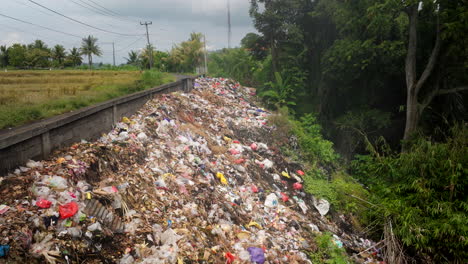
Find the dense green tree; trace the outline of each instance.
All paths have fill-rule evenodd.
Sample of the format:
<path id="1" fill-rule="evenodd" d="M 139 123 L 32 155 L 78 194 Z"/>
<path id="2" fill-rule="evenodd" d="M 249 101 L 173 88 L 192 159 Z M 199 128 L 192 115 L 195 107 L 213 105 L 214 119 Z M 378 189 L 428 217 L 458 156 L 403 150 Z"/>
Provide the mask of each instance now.
<path id="1" fill-rule="evenodd" d="M 264 60 L 268 54 L 267 51 L 267 44 L 260 35 L 253 33 L 248 33 L 241 41 L 241 47 L 248 50 L 253 57 L 257 60 Z"/>
<path id="2" fill-rule="evenodd" d="M 32 48 L 33 49 L 28 49 L 25 54 L 25 65 L 31 68 L 46 68 L 50 66 L 50 59 L 51 55 L 48 49 Z"/>
<path id="3" fill-rule="evenodd" d="M 78 48 L 74 47 L 70 50 L 68 57 L 67 55 L 67 57 L 66 61 L 72 66 L 74 67 L 78 66 L 82 64 L 82 59 L 81 54 Z"/>
<path id="4" fill-rule="evenodd" d="M 27 48 L 25 45 L 17 44 L 13 44 L 13 45 L 9 47 L 7 51 L 8 53 L 9 61 L 9 65 L 13 66 L 14 67 L 22 67 L 26 66 L 25 63 Z"/>
<path id="5" fill-rule="evenodd" d="M 90 35 L 87 37 L 82 39 L 82 45 L 80 49 L 81 54 L 85 55 L 88 57 L 88 61 L 89 69 L 93 68 L 92 67 L 92 57 L 93 55 L 100 56 L 102 55 L 102 52 L 100 48 L 97 44 L 98 39 Z"/>
<path id="6" fill-rule="evenodd" d="M 196 67 L 201 66 L 203 59 L 203 50 L 202 33 L 191 33 L 190 38 L 186 41 L 174 46 L 170 52 L 169 58 L 167 58 L 168 65 L 167 65 L 170 71 L 179 72 L 195 72 Z"/>
<path id="7" fill-rule="evenodd" d="M 27 46 L 31 49 L 37 48 L 35 49 L 45 50 L 49 50 L 46 44 L 41 40 L 35 40 L 35 41 Z"/>
<path id="8" fill-rule="evenodd" d="M 55 45 L 52 50 L 51 53 L 52 53 L 52 57 L 56 62 L 58 65 L 59 66 L 63 66 L 64 61 L 67 55 L 65 48 L 61 45 Z"/>

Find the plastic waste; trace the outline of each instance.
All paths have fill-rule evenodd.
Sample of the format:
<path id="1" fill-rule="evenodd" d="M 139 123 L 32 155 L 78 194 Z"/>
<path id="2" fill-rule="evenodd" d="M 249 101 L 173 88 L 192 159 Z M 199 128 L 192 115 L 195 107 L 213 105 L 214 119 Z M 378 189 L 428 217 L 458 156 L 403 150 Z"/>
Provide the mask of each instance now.
<path id="1" fill-rule="evenodd" d="M 301 176 L 303 176 L 305 173 L 301 170 L 297 170 L 296 173 Z"/>
<path id="2" fill-rule="evenodd" d="M 258 147 L 256 143 L 252 143 L 250 146 L 250 148 L 254 151 L 256 151 Z"/>
<path id="3" fill-rule="evenodd" d="M 338 236 L 334 234 L 332 239 L 334 244 L 339 248 L 342 248 L 343 247 L 343 243 Z"/>
<path id="4" fill-rule="evenodd" d="M 251 257 L 250 253 L 246 250 L 241 250 L 238 255 L 239 255 L 239 259 L 243 261 L 248 261 L 252 258 Z"/>
<path id="5" fill-rule="evenodd" d="M 68 186 L 67 180 L 65 178 L 58 176 L 53 176 L 46 178 L 44 181 L 45 184 L 52 188 L 60 190 L 66 189 Z"/>
<path id="6" fill-rule="evenodd" d="M 175 231 L 172 229 L 170 228 L 165 231 L 165 232 L 161 234 L 161 243 L 165 245 L 176 245 L 177 241 L 182 238 L 181 236 L 177 235 Z"/>
<path id="7" fill-rule="evenodd" d="M 10 208 L 10 207 L 4 204 L 3 204 L 1 205 L 0 206 L 0 215 L 6 213 Z"/>
<path id="8" fill-rule="evenodd" d="M 75 215 L 78 211 L 78 204 L 75 202 L 71 202 L 64 205 L 60 205 L 59 207 L 60 219 L 66 219 L 71 217 Z"/>
<path id="9" fill-rule="evenodd" d="M 222 173 L 218 172 L 216 175 L 216 177 L 220 180 L 222 184 L 227 185 L 228 183 L 225 177 Z"/>
<path id="10" fill-rule="evenodd" d="M 226 252 L 225 255 L 226 261 L 228 264 L 233 263 L 236 257 L 231 253 L 230 252 Z"/>
<path id="11" fill-rule="evenodd" d="M 278 205 L 278 197 L 273 192 L 266 197 L 264 205 L 267 207 L 272 208 L 277 207 Z"/>
<path id="12" fill-rule="evenodd" d="M 288 173 L 284 171 L 281 172 L 282 176 L 283 176 L 287 178 L 291 178 L 289 174 L 290 173 Z"/>
<path id="13" fill-rule="evenodd" d="M 38 199 L 40 200 L 36 201 L 36 205 L 41 208 L 46 209 L 51 207 L 52 203 L 53 202 L 43 199 Z"/>
<path id="14" fill-rule="evenodd" d="M 313 202 L 314 206 L 319 212 L 322 216 L 326 215 L 329 211 L 330 207 L 330 203 L 326 200 L 322 199 L 316 199 L 314 196 Z"/>
<path id="15" fill-rule="evenodd" d="M 131 264 L 135 263 L 135 260 L 132 255 L 128 254 L 126 254 L 120 259 L 119 264 Z"/>
<path id="16" fill-rule="evenodd" d="M 148 136 L 144 133 L 142 132 L 137 135 L 137 139 L 141 141 L 141 142 L 145 142 L 148 141 Z"/>
<path id="17" fill-rule="evenodd" d="M 293 184 L 293 189 L 296 190 L 302 190 L 303 189 L 303 185 L 300 183 L 297 182 Z"/>
<path id="18" fill-rule="evenodd" d="M 42 168 L 43 166 L 44 165 L 40 162 L 38 162 L 31 160 L 29 160 L 26 164 L 27 167 L 30 168 L 38 168 L 36 167 Z"/>
<path id="19" fill-rule="evenodd" d="M 288 195 L 282 192 L 280 193 L 281 197 L 281 200 L 282 198 L 283 202 L 287 202 L 289 199 Z"/>
<path id="20" fill-rule="evenodd" d="M 254 263 L 263 264 L 265 261 L 265 256 L 263 250 L 263 249 L 256 247 L 250 247 L 246 250 L 248 250 L 251 256 L 251 261 Z"/>
<path id="21" fill-rule="evenodd" d="M 70 227 L 69 229 L 68 227 L 67 233 L 74 238 L 79 238 L 82 236 L 82 232 L 81 229 L 80 229 L 76 227 Z"/>
<path id="22" fill-rule="evenodd" d="M 87 227 L 87 230 L 92 232 L 97 231 L 102 231 L 102 228 L 100 223 L 99 222 L 95 222 L 97 223 L 91 224 L 91 225 Z"/>
<path id="23" fill-rule="evenodd" d="M 0 257 L 4 257 L 7 256 L 8 253 L 10 249 L 10 246 L 8 245 L 0 245 Z"/>

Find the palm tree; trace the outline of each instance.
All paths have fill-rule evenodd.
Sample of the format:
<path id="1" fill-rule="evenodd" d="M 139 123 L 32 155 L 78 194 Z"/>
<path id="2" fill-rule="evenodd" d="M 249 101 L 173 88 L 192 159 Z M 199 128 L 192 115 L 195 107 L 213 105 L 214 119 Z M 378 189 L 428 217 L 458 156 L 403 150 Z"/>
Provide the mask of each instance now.
<path id="1" fill-rule="evenodd" d="M 98 39 L 90 35 L 87 37 L 82 39 L 81 54 L 88 56 L 89 67 L 91 70 L 92 64 L 92 55 L 101 56 L 102 52 L 98 45 L 97 46 L 97 41 Z"/>
<path id="2" fill-rule="evenodd" d="M 63 64 L 63 62 L 66 56 L 66 52 L 65 48 L 61 45 L 55 45 L 53 49 L 52 50 L 52 55 L 53 59 L 57 61 L 60 66 L 64 65 Z"/>
<path id="3" fill-rule="evenodd" d="M 131 50 L 128 54 L 128 58 L 124 58 L 127 60 L 127 64 L 131 65 L 135 65 L 135 66 L 137 65 L 139 61 L 139 57 L 138 52 Z"/>
<path id="4" fill-rule="evenodd" d="M 146 48 L 142 50 L 139 56 L 140 56 L 140 61 L 142 65 L 142 67 L 149 68 L 150 68 L 150 62 L 151 56 L 155 57 L 154 56 L 155 49 L 154 49 L 153 45 L 149 44 Z M 154 58 L 153 59 L 154 61 Z"/>
<path id="5" fill-rule="evenodd" d="M 69 61 L 71 61 L 74 67 L 75 67 L 82 64 L 82 58 L 79 50 L 75 47 L 73 47 L 70 51 L 70 52 L 68 56 Z"/>

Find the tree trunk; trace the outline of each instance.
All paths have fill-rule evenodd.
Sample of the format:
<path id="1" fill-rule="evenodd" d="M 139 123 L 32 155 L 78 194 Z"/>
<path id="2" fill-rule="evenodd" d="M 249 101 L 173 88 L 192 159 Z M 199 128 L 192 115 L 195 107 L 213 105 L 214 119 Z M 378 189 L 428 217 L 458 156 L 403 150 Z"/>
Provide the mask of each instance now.
<path id="1" fill-rule="evenodd" d="M 419 119 L 418 106 L 418 96 L 416 90 L 416 61 L 417 39 L 418 10 L 418 4 L 411 6 L 409 12 L 409 38 L 407 54 L 405 64 L 406 81 L 407 91 L 406 116 L 406 123 L 405 127 L 404 140 L 408 140 L 415 131 L 417 127 Z"/>
<path id="2" fill-rule="evenodd" d="M 270 44 L 271 48 L 272 62 L 273 78 L 275 72 L 278 72 L 277 57 L 277 52 L 275 44 L 273 39 L 272 39 Z"/>
<path id="3" fill-rule="evenodd" d="M 92 55 L 90 55 L 92 54 L 88 55 L 89 69 L 92 69 Z"/>

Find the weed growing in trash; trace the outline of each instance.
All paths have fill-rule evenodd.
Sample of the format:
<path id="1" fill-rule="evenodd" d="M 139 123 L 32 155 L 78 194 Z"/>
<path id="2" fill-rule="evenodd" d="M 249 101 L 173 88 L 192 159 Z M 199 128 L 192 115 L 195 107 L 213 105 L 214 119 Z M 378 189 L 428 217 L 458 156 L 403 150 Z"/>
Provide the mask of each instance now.
<path id="1" fill-rule="evenodd" d="M 310 115 L 305 116 L 299 121 L 294 119 L 288 112 L 288 108 L 284 107 L 278 110 L 277 114 L 271 115 L 268 120 L 277 128 L 271 134 L 279 143 L 283 143 L 282 149 L 284 155 L 291 157 L 295 161 L 304 164 L 307 169 L 307 173 L 304 177 L 306 191 L 320 198 L 326 199 L 340 211 L 361 215 L 363 212 L 363 205 L 355 197 L 366 199 L 368 194 L 366 190 L 350 176 L 338 168 L 338 156 L 334 151 L 331 142 L 324 139 L 321 133 L 321 128 L 314 117 Z M 297 138 L 297 145 L 290 141 L 293 137 Z"/>
<path id="2" fill-rule="evenodd" d="M 315 238 L 317 249 L 314 251 L 308 252 L 308 255 L 312 262 L 313 263 L 339 264 L 347 264 L 352 263 L 347 257 L 344 249 L 337 244 L 339 242 L 335 240 L 332 234 L 328 232 L 324 232 L 326 233 L 316 235 Z"/>

